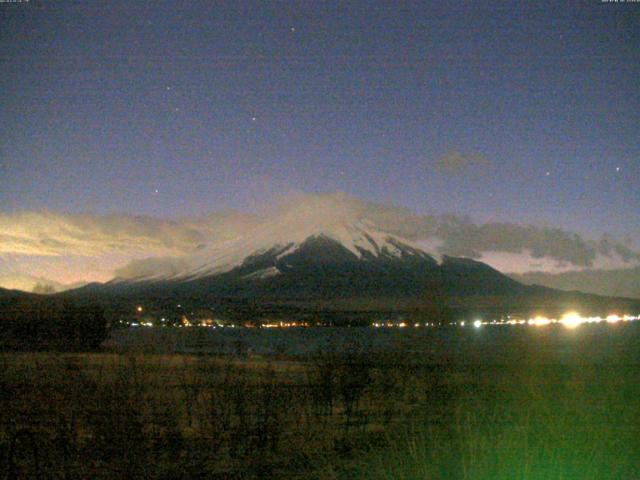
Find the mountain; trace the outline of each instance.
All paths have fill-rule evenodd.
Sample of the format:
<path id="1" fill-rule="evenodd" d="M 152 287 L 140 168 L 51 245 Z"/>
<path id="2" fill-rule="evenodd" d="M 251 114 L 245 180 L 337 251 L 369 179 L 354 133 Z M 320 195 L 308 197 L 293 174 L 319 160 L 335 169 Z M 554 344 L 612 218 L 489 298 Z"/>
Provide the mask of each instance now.
<path id="1" fill-rule="evenodd" d="M 201 246 L 190 255 L 179 258 L 148 259 L 134 262 L 109 284 L 113 288 L 126 290 L 169 288 L 180 291 L 186 288 L 205 294 L 212 292 L 229 295 L 252 297 L 257 295 L 283 299 L 304 298 L 341 298 L 386 295 L 397 297 L 412 297 L 433 290 L 463 294 L 500 294 L 521 291 L 521 285 L 486 265 L 469 259 L 436 258 L 411 241 L 383 231 L 365 215 L 361 204 L 341 195 L 328 195 L 302 199 L 300 203 L 287 208 L 231 238 Z"/>
<path id="2" fill-rule="evenodd" d="M 410 240 L 382 231 L 366 214 L 361 204 L 339 195 L 303 198 L 298 204 L 288 206 L 277 213 L 238 229 L 231 235 L 218 235 L 208 244 L 201 245 L 188 255 L 178 258 L 151 258 L 135 262 L 120 270 L 118 277 L 106 284 L 91 284 L 66 294 L 72 296 L 90 296 L 111 302 L 156 304 L 164 306 L 184 303 L 197 308 L 230 305 L 229 310 L 243 308 L 245 312 L 273 313 L 274 309 L 292 308 L 309 311 L 424 311 L 436 315 L 465 312 L 485 312 L 494 314 L 541 311 L 555 313 L 571 308 L 604 312 L 612 308 L 630 308 L 633 302 L 521 284 L 483 263 L 468 258 L 438 257 L 425 251 Z"/>
<path id="3" fill-rule="evenodd" d="M 32 296 L 31 294 L 18 290 L 0 288 L 0 300 L 9 299 L 19 298 L 24 297 L 28 297 Z"/>
<path id="4" fill-rule="evenodd" d="M 359 259 L 401 256 L 411 252 L 426 256 L 419 247 L 410 241 L 381 230 L 372 219 L 367 217 L 367 203 L 339 194 L 302 197 L 300 201 L 288 204 L 274 214 L 266 216 L 260 221 L 243 223 L 242 228 L 235 226 L 231 229 L 232 235 L 214 235 L 211 243 L 201 245 L 189 255 L 177 258 L 150 258 L 133 262 L 117 272 L 117 281 L 180 280 L 200 278 L 227 272 L 243 264 L 246 259 L 275 251 L 281 257 L 295 252 L 306 242 L 314 238 L 324 238 L 336 241 Z"/>
<path id="5" fill-rule="evenodd" d="M 11 291 L 3 288 L 0 288 L 0 298 L 6 297 L 10 295 L 11 293 Z"/>
<path id="6" fill-rule="evenodd" d="M 77 288 L 83 286 L 87 282 L 78 282 L 70 284 L 65 284 L 42 277 L 23 274 L 4 274 L 0 276 L 0 287 L 7 289 L 14 289 L 26 292 L 42 293 L 47 294 Z"/>
<path id="7" fill-rule="evenodd" d="M 531 272 L 520 274 L 509 274 L 512 278 L 526 284 L 537 284 L 563 290 L 578 290 L 589 293 L 599 293 L 607 295 L 617 294 L 632 298 L 640 298 L 640 267 L 633 267 L 624 269 L 600 270 L 588 269 L 561 273 Z"/>

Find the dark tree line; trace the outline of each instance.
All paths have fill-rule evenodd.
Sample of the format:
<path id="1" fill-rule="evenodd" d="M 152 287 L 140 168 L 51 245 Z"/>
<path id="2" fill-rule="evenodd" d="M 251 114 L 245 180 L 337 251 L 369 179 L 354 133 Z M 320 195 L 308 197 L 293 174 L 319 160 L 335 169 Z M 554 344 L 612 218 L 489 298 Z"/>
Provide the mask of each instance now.
<path id="1" fill-rule="evenodd" d="M 51 297 L 29 295 L 10 299 L 4 299 L 0 304 L 0 350 L 47 350 L 84 351 L 96 349 L 107 336 L 107 323 L 103 309 L 94 303 L 87 303 Z"/>

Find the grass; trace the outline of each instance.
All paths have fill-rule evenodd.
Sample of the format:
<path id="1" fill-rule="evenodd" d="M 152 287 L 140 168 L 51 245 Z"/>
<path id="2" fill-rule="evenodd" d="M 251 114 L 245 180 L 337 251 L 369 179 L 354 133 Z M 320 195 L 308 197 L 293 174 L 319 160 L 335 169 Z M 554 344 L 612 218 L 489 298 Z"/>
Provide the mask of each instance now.
<path id="1" fill-rule="evenodd" d="M 455 358 L 405 355 L 406 346 L 374 352 L 355 344 L 339 353 L 330 349 L 296 361 L 269 361 L 264 359 L 150 354 L 90 354 L 4 353 L 0 359 L 0 439 L 0 478 L 133 478 L 182 479 L 194 478 L 417 479 L 617 479 L 640 478 L 640 385 L 640 367 L 626 354 L 606 356 L 606 362 L 593 362 L 590 342 L 572 350 L 569 361 L 555 350 L 530 340 L 500 343 L 499 361 L 483 362 L 468 349 Z"/>
<path id="2" fill-rule="evenodd" d="M 628 392 L 619 388 L 620 377 L 611 380 L 601 371 L 577 371 L 560 386 L 552 378 L 542 381 L 547 369 L 540 369 L 520 383 L 508 380 L 508 385 L 498 384 L 503 387 L 495 402 L 470 397 L 459 402 L 444 427 L 422 418 L 414 418 L 405 426 L 389 434 L 385 456 L 377 456 L 359 467 L 362 478 L 407 479 L 430 479 L 451 478 L 484 480 L 515 479 L 622 479 L 639 477 L 640 465 L 637 456 L 640 446 L 637 387 L 632 398 L 628 398 Z M 636 372 L 626 378 L 629 384 L 635 383 L 637 378 Z"/>

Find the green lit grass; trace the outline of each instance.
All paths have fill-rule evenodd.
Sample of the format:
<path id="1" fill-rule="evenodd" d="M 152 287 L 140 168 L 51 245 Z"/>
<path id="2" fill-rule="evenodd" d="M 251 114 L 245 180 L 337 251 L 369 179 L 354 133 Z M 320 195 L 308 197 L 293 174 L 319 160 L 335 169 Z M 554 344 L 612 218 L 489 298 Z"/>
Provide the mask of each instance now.
<path id="1" fill-rule="evenodd" d="M 640 478 L 640 393 L 637 367 L 576 366 L 569 368 L 557 365 L 532 367 L 521 365 L 521 370 L 510 368 L 495 376 L 492 387 L 482 392 L 469 390 L 464 398 L 458 399 L 446 418 L 435 419 L 426 415 L 415 415 L 400 428 L 388 434 L 385 447 L 351 469 L 343 478 L 353 478 L 357 471 L 358 478 L 395 479 L 433 479 L 506 480 L 617 479 Z"/>

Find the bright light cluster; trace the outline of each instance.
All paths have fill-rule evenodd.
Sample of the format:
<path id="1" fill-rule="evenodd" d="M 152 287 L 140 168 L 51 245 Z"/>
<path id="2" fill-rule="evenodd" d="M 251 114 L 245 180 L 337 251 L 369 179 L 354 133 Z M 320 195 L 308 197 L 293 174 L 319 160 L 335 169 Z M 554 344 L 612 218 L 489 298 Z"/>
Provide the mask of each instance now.
<path id="1" fill-rule="evenodd" d="M 583 317 L 578 312 L 566 312 L 560 319 L 538 316 L 527 320 L 523 319 L 514 319 L 485 321 L 475 320 L 473 324 L 475 328 L 479 328 L 484 325 L 521 325 L 544 326 L 551 324 L 560 324 L 570 329 L 575 328 L 582 324 L 589 323 L 599 323 L 604 322 L 612 324 L 620 322 L 628 322 L 640 320 L 640 315 L 633 316 L 629 315 L 620 316 L 616 314 L 609 315 L 605 318 L 598 316 Z M 465 327 L 465 322 L 460 320 L 459 325 Z"/>
<path id="2" fill-rule="evenodd" d="M 402 328 L 411 327 L 415 328 L 424 327 L 429 327 L 436 326 L 436 324 L 427 322 L 421 323 L 415 323 L 411 324 L 403 321 L 399 322 L 386 321 L 388 322 L 374 322 L 370 325 L 375 328 Z"/>
<path id="3" fill-rule="evenodd" d="M 280 321 L 278 322 L 270 323 L 266 323 L 262 324 L 262 328 L 289 328 L 304 327 L 308 327 L 311 325 L 307 322 L 286 322 Z"/>
<path id="4" fill-rule="evenodd" d="M 598 323 L 605 322 L 610 324 L 614 324 L 620 322 L 630 322 L 640 320 L 640 316 L 610 314 L 606 317 L 594 316 L 584 317 L 575 311 L 571 311 L 566 313 L 559 318 L 549 318 L 541 315 L 527 319 L 507 317 L 507 319 L 492 320 L 486 321 L 487 320 L 476 319 L 471 322 L 467 322 L 463 320 L 456 323 L 459 327 L 465 327 L 465 325 L 473 325 L 474 328 L 478 329 L 485 325 L 527 325 L 539 327 L 554 324 L 559 324 L 571 329 L 575 328 L 582 324 L 589 323 Z M 374 322 L 370 325 L 375 328 L 403 328 L 412 326 L 415 328 L 436 326 L 436 324 L 427 322 L 421 323 L 394 322 L 388 321 L 386 322 Z M 262 325 L 272 327 L 281 325 Z"/>

